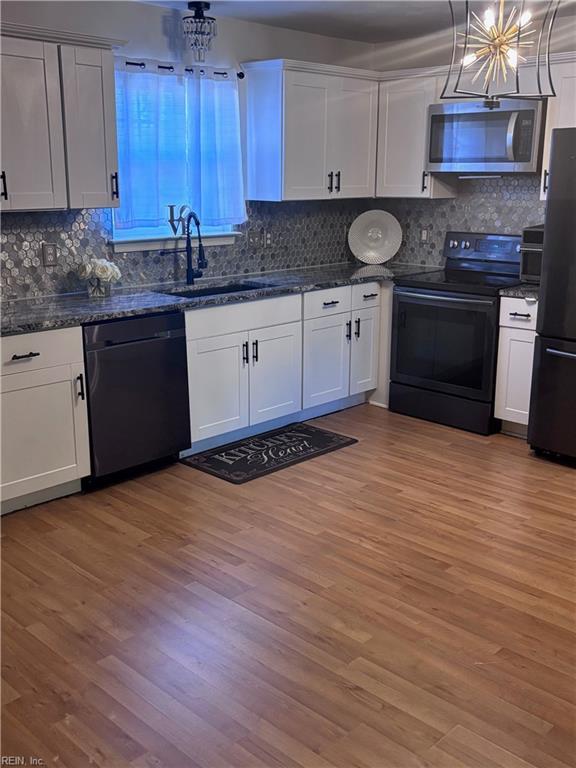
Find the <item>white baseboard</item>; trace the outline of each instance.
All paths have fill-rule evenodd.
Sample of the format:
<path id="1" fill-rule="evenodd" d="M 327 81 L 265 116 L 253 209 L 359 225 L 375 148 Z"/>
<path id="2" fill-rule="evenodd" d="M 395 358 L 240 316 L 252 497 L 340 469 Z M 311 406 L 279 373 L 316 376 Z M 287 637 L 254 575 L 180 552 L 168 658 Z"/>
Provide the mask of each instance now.
<path id="1" fill-rule="evenodd" d="M 293 423 L 306 421 L 362 404 L 367 402 L 365 394 L 359 394 L 311 408 L 305 409 L 290 415 L 254 426 L 229 432 L 219 436 L 198 441 L 189 449 L 180 453 L 180 457 L 184 458 L 247 438 Z"/>
<path id="2" fill-rule="evenodd" d="M 388 403 L 379 402 L 371 399 L 367 402 L 371 405 L 384 409 L 388 409 L 389 407 Z"/>
<path id="3" fill-rule="evenodd" d="M 74 480 L 69 482 L 46 489 L 1 502 L 0 507 L 0 515 L 8 514 L 15 511 L 47 502 L 59 498 L 77 493 L 81 491 L 81 480 Z"/>
<path id="4" fill-rule="evenodd" d="M 521 439 L 526 440 L 527 436 L 527 426 L 513 422 L 503 420 L 502 423 L 501 432 L 506 435 L 516 437 Z"/>

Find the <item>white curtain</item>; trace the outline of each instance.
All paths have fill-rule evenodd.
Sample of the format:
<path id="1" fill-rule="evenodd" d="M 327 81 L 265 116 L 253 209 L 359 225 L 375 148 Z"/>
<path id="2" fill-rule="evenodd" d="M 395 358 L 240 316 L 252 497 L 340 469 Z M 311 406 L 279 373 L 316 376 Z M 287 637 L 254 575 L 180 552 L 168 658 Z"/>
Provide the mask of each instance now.
<path id="1" fill-rule="evenodd" d="M 186 205 L 196 211 L 203 225 L 213 227 L 238 224 L 246 220 L 242 167 L 238 87 L 236 73 L 216 71 L 206 68 L 177 72 L 148 63 L 125 63 L 116 72 L 117 116 L 121 205 L 114 213 L 116 229 L 123 230 L 161 227 L 168 224 L 169 205 L 174 205 L 177 216 L 180 206 Z"/>

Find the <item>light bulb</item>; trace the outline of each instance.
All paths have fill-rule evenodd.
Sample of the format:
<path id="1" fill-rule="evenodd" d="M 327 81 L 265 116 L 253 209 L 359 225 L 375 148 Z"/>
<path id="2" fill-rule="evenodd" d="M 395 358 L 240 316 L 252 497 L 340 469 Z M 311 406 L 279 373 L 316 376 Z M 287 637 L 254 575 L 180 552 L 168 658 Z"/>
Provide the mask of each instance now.
<path id="1" fill-rule="evenodd" d="M 484 16 L 484 24 L 487 29 L 491 29 L 495 24 L 495 14 L 493 9 L 491 7 L 485 11 Z"/>
<path id="2" fill-rule="evenodd" d="M 507 60 L 511 67 L 515 69 L 518 64 L 518 55 L 516 49 L 510 47 L 506 53 Z"/>
<path id="3" fill-rule="evenodd" d="M 532 18 L 532 13 L 529 11 L 525 11 L 522 15 L 520 19 L 520 27 L 524 27 L 529 24 Z"/>
<path id="4" fill-rule="evenodd" d="M 462 63 L 464 67 L 467 67 L 471 65 L 476 61 L 477 57 L 475 53 L 470 53 L 463 58 Z"/>

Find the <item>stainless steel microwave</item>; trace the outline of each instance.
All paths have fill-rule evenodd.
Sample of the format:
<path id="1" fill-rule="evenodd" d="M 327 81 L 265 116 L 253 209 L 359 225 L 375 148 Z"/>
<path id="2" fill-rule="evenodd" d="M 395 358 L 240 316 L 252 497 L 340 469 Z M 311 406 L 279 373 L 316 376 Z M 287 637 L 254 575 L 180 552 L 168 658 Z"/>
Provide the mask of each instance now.
<path id="1" fill-rule="evenodd" d="M 542 141 L 543 115 L 544 101 L 507 99 L 501 101 L 499 107 L 490 109 L 481 101 L 456 102 L 429 106 L 426 148 L 426 170 L 430 172 L 470 173 L 529 173 L 538 171 Z"/>

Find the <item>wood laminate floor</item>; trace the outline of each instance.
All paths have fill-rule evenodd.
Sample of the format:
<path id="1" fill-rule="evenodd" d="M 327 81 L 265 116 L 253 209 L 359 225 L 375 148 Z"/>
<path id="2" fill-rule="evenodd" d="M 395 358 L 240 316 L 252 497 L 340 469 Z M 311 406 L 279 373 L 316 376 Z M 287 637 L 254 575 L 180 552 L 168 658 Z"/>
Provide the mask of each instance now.
<path id="1" fill-rule="evenodd" d="M 575 553 L 576 471 L 532 457 L 523 441 L 501 436 L 485 438 L 362 406 L 314 422 L 360 439 L 358 444 L 238 487 L 180 464 L 88 495 L 60 500 L 11 515 L 3 520 L 3 754 L 42 757 L 47 765 L 79 768 L 90 765 L 147 768 L 566 768 L 575 764 Z"/>

